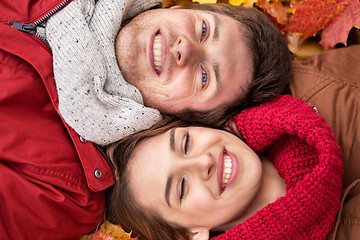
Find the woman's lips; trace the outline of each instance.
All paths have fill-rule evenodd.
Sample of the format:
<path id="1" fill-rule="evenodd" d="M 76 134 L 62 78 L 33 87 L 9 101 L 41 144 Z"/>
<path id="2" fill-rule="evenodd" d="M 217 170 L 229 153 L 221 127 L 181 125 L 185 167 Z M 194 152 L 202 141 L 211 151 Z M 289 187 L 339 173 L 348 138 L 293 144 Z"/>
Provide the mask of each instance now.
<path id="1" fill-rule="evenodd" d="M 158 30 L 157 32 L 153 34 L 151 38 L 150 45 L 149 57 L 151 66 L 155 73 L 156 73 L 159 77 L 162 72 L 165 65 L 167 53 L 167 42 L 165 36 Z"/>
<path id="2" fill-rule="evenodd" d="M 234 154 L 224 149 L 220 154 L 218 160 L 218 169 L 217 173 L 218 185 L 220 194 L 222 194 L 232 183 L 236 179 L 238 172 L 238 160 Z"/>

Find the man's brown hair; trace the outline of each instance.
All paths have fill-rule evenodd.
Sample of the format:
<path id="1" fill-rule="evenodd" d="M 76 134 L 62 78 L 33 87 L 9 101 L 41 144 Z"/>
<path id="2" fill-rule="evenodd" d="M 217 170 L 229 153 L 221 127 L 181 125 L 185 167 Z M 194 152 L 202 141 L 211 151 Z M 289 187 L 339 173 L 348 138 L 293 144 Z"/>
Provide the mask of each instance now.
<path id="1" fill-rule="evenodd" d="M 202 123 L 210 126 L 217 127 L 221 126 L 237 113 L 244 109 L 269 101 L 279 94 L 287 93 L 288 89 L 288 85 L 291 77 L 291 55 L 284 37 L 279 29 L 266 15 L 255 8 L 249 8 L 242 6 L 237 6 L 226 4 L 189 4 L 181 7 L 185 9 L 191 9 L 214 12 L 228 16 L 239 22 L 241 27 L 240 31 L 243 33 L 246 44 L 250 51 L 252 56 L 253 70 L 253 77 L 245 97 L 240 99 L 236 102 L 221 105 L 211 110 L 203 112 L 199 111 L 185 110 L 175 115 L 182 119 L 194 123 Z M 233 46 L 236 47 L 236 42 Z"/>

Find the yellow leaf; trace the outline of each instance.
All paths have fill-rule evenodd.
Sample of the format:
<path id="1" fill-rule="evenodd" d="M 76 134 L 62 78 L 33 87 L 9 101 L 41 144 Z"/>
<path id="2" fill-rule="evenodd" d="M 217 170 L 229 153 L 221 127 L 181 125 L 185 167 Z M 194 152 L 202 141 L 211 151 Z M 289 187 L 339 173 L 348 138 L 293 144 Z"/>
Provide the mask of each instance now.
<path id="1" fill-rule="evenodd" d="M 248 1 L 246 0 L 229 0 L 229 3 L 233 5 L 241 5 L 245 3 L 246 2 Z"/>
<path id="2" fill-rule="evenodd" d="M 112 236 L 114 240 L 119 240 L 130 239 L 131 237 L 131 233 L 126 233 L 119 225 L 115 225 L 110 223 L 107 221 L 106 221 L 101 225 L 100 230 L 101 231 L 105 233 L 112 233 Z"/>
<path id="3" fill-rule="evenodd" d="M 254 3 L 256 3 L 259 1 L 257 0 L 229 0 L 229 3 L 233 5 L 238 5 L 236 6 L 243 5 L 249 7 L 253 7 Z"/>
<path id="4" fill-rule="evenodd" d="M 318 40 L 313 38 L 310 38 L 304 41 L 301 41 L 302 35 L 297 33 L 288 33 L 286 34 L 289 50 L 293 53 L 296 60 L 305 60 L 313 57 L 322 52 L 323 50 L 322 46 L 320 45 Z"/>
<path id="5" fill-rule="evenodd" d="M 193 2 L 197 2 L 201 4 L 206 3 L 215 3 L 218 1 L 216 0 L 198 0 Z"/>

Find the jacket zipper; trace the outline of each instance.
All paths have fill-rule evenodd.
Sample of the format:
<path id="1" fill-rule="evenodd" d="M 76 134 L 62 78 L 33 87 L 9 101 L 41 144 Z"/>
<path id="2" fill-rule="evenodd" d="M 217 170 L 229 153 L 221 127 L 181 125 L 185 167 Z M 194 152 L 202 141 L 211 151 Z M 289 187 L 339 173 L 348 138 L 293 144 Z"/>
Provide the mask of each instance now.
<path id="1" fill-rule="evenodd" d="M 111 168 L 112 169 L 114 173 L 114 177 L 116 177 L 115 174 L 115 167 L 114 165 L 105 152 L 104 149 L 97 144 L 93 143 L 93 144 L 95 147 L 101 154 L 108 163 Z"/>
<path id="2" fill-rule="evenodd" d="M 22 23 L 14 21 L 10 21 L 9 20 L 8 25 L 20 31 L 28 33 L 35 36 L 37 38 L 43 42 L 51 52 L 51 48 L 49 44 L 46 39 L 37 33 L 37 25 L 46 20 L 54 14 L 65 6 L 70 0 L 65 0 L 56 6 L 50 11 L 43 16 L 39 18 L 39 19 L 32 23 Z"/>

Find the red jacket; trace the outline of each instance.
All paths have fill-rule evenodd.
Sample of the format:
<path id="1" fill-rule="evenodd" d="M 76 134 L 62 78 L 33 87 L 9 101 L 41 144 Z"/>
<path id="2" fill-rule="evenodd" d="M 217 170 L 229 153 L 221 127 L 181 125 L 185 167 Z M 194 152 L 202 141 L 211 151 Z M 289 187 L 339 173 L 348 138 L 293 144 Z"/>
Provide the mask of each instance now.
<path id="1" fill-rule="evenodd" d="M 8 22 L 34 23 L 61 5 L 63 1 L 55 0 L 0 0 L 0 178 L 0 217 L 0 239 L 75 239 L 97 227 L 102 220 L 104 205 L 104 189 L 114 184 L 112 167 L 99 151 L 97 147 L 90 142 L 82 142 L 78 134 L 66 124 L 60 116 L 58 110 L 58 100 L 53 73 L 51 52 L 42 41 L 35 36 L 18 30 L 10 26 Z"/>

